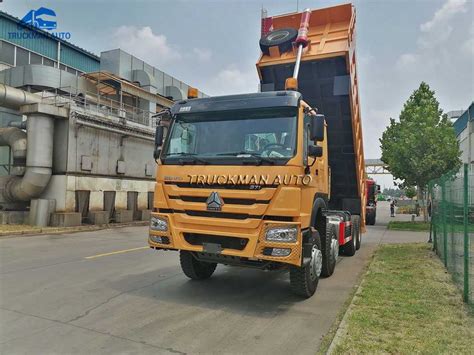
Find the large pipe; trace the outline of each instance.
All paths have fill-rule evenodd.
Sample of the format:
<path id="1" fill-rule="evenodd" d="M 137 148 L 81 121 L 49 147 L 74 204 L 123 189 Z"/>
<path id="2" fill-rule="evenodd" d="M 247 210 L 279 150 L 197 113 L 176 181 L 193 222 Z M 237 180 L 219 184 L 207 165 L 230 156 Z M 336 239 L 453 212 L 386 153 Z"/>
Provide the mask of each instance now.
<path id="1" fill-rule="evenodd" d="M 0 128 L 0 146 L 8 146 L 11 148 L 13 159 L 13 167 L 11 174 L 14 175 L 23 175 L 25 171 L 25 165 L 27 153 L 27 136 L 25 132 L 18 128 L 12 127 L 8 127 L 6 128 Z"/>
<path id="2" fill-rule="evenodd" d="M 28 115 L 27 126 L 27 143 L 26 166 L 25 175 L 22 177 L 12 177 L 6 184 L 4 192 L 4 199 L 11 202 L 22 201 L 28 201 L 39 196 L 43 192 L 49 181 L 52 174 L 53 148 L 53 144 L 54 126 L 53 117 L 37 113 Z"/>
<path id="3" fill-rule="evenodd" d="M 0 84 L 0 106 L 16 109 L 23 105 L 35 103 L 40 103 L 42 99 L 41 97 L 35 94 L 29 93 L 23 90 L 14 88 L 10 86 L 4 84 Z"/>

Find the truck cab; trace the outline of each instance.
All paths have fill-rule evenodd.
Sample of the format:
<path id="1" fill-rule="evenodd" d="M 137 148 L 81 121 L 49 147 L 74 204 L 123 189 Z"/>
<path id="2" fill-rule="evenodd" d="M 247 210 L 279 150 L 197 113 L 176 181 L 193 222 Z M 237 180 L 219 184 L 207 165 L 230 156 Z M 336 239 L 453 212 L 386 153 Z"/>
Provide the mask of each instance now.
<path id="1" fill-rule="evenodd" d="M 159 154 L 154 206 L 151 218 L 149 244 L 156 249 L 179 250 L 182 268 L 186 275 L 194 279 L 208 278 L 212 273 L 217 263 L 271 269 L 289 268 L 292 287 L 297 293 L 309 296 L 314 293 L 320 273 L 329 276 L 333 272 L 340 245 L 344 253 L 351 254 L 355 251 L 355 238 L 340 243 L 339 224 L 334 228 L 328 219 L 329 173 L 325 119 L 303 101 L 300 93 L 293 91 L 279 91 L 262 93 L 184 100 L 174 105 L 169 112 L 170 127 L 163 144 L 156 144 Z M 351 216 L 333 216 L 331 220 L 344 221 L 344 229 Z M 156 136 L 161 137 L 163 128 L 159 125 Z"/>

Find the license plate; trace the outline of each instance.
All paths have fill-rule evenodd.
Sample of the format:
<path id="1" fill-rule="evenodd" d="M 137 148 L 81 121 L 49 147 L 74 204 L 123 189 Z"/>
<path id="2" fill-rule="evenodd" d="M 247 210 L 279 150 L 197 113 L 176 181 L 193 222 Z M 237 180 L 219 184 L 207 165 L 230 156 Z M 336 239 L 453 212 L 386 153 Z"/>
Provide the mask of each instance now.
<path id="1" fill-rule="evenodd" d="M 208 253 L 216 254 L 220 254 L 222 252 L 222 248 L 220 244 L 214 243 L 203 243 L 203 252 Z"/>

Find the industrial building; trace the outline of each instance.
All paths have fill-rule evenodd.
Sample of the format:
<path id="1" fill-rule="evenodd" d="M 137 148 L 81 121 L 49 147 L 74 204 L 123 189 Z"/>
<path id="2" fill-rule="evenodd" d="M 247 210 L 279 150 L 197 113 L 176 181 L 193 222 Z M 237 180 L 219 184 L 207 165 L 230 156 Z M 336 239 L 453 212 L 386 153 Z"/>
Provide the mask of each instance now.
<path id="1" fill-rule="evenodd" d="M 474 163 L 474 102 L 472 102 L 467 110 L 464 111 L 454 123 L 454 127 L 456 135 L 460 145 L 461 155 L 461 161 L 464 163 Z"/>
<path id="2" fill-rule="evenodd" d="M 152 156 L 157 112 L 184 98 L 190 86 L 120 49 L 105 51 L 98 56 L 40 29 L 23 24 L 20 19 L 0 11 L 0 223 L 27 223 L 37 225 L 77 225 L 83 223 L 105 224 L 111 222 L 124 222 L 147 219 L 152 205 L 156 164 Z M 206 96 L 199 91 L 198 97 Z"/>

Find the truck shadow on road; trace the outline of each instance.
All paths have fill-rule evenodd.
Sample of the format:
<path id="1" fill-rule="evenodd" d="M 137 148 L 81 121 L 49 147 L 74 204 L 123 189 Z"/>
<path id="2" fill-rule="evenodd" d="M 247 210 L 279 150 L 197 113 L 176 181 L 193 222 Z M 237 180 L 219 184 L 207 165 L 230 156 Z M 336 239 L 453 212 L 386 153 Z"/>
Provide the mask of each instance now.
<path id="1" fill-rule="evenodd" d="M 292 294 L 290 289 L 288 273 L 283 271 L 274 271 L 270 272 L 234 267 L 219 266 L 214 275 L 209 280 L 197 281 L 190 280 L 180 273 L 179 267 L 173 268 L 173 275 L 164 276 L 152 284 L 135 290 L 122 290 L 126 293 L 141 297 L 152 299 L 158 307 L 161 302 L 166 303 L 165 307 L 170 307 L 170 304 L 175 304 L 181 307 L 188 306 L 216 310 L 223 310 L 237 313 L 263 317 L 273 317 L 276 313 L 283 312 L 294 304 L 305 300 Z M 127 278 L 136 278 L 138 275 L 129 275 L 113 283 L 112 287 L 119 289 L 128 284 Z M 156 279 L 157 270 L 146 275 L 140 275 L 140 279 Z"/>

